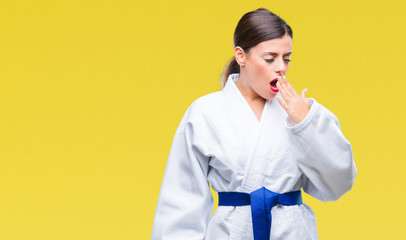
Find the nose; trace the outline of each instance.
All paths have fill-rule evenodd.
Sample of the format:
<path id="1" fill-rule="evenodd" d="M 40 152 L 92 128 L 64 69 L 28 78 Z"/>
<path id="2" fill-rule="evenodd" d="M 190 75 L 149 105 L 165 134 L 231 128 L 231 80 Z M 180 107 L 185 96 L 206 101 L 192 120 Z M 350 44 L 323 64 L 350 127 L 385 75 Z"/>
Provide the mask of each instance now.
<path id="1" fill-rule="evenodd" d="M 281 59 L 277 61 L 276 60 L 275 71 L 278 74 L 283 74 L 285 75 L 287 68 L 287 63 L 286 65 L 283 59 Z"/>

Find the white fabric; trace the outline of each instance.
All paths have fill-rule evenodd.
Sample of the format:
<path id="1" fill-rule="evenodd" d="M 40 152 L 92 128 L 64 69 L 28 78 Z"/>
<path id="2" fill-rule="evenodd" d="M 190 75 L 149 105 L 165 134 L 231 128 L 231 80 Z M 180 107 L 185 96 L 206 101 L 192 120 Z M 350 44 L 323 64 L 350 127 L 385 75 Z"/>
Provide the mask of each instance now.
<path id="1" fill-rule="evenodd" d="M 225 239 L 242 240 L 253 239 L 250 206 L 231 207 L 219 205 L 210 219 L 213 208 L 213 199 L 210 192 L 209 183 L 215 191 L 235 191 L 249 193 L 263 186 L 272 191 L 281 193 L 303 189 L 307 193 L 323 201 L 334 201 L 351 189 L 357 173 L 351 145 L 342 133 L 339 122 L 335 115 L 317 102 L 314 98 L 309 98 L 311 108 L 305 119 L 296 125 L 275 98 L 266 102 L 259 122 L 249 105 L 236 86 L 239 74 L 230 74 L 223 90 L 205 95 L 194 101 L 186 111 L 177 129 L 169 155 L 156 209 L 152 232 L 152 240 L 221 240 Z M 271 239 L 292 239 L 311 240 L 318 239 L 315 215 L 309 206 L 305 204 L 291 206 L 277 205 L 272 210 Z"/>

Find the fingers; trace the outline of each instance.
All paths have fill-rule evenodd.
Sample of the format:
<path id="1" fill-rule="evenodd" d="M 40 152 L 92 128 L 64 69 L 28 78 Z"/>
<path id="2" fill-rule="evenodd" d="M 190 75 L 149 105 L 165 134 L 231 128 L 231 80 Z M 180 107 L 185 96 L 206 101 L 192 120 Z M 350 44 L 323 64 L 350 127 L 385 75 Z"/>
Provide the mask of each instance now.
<path id="1" fill-rule="evenodd" d="M 287 105 L 281 98 L 277 97 L 277 99 L 281 106 L 282 106 L 286 111 L 288 106 Z"/>
<path id="2" fill-rule="evenodd" d="M 284 84 L 288 90 L 289 92 L 288 94 L 291 96 L 296 96 L 298 95 L 296 91 L 293 87 L 288 81 L 285 76 L 286 75 L 282 75 L 282 84 Z"/>
<path id="3" fill-rule="evenodd" d="M 302 99 L 305 101 L 307 101 L 307 99 L 305 95 L 307 91 L 307 87 L 305 90 L 304 88 L 301 94 Z"/>
<path id="4" fill-rule="evenodd" d="M 296 91 L 288 81 L 285 77 L 285 76 L 282 75 L 277 78 L 279 79 L 277 83 L 278 88 L 280 91 L 282 96 L 285 101 L 289 101 L 297 95 L 298 95 Z"/>
<path id="5" fill-rule="evenodd" d="M 284 79 L 280 77 L 278 77 L 279 81 L 278 79 L 277 85 L 278 89 L 279 89 L 282 96 L 284 100 L 289 101 L 291 98 L 292 97 L 290 91 L 287 87 L 285 83 L 284 84 Z"/>

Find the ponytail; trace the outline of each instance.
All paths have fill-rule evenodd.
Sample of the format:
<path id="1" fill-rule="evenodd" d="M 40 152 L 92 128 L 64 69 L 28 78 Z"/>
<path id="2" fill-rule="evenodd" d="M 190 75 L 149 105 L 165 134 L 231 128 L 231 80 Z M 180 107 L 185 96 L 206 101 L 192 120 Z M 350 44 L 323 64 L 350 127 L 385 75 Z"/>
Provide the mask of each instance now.
<path id="1" fill-rule="evenodd" d="M 240 73 L 240 67 L 236 60 L 234 56 L 229 60 L 229 61 L 225 67 L 221 75 L 221 79 L 220 81 L 223 89 L 225 85 L 226 85 L 227 81 L 229 75 L 233 73 Z"/>

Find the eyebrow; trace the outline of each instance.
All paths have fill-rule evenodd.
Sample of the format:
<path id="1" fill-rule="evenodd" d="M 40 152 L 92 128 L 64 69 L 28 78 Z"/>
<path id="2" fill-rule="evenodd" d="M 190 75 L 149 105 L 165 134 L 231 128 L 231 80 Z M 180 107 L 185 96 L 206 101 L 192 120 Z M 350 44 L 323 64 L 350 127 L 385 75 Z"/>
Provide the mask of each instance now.
<path id="1" fill-rule="evenodd" d="M 269 54 L 275 56 L 279 55 L 278 54 L 274 52 L 264 52 L 265 54 Z M 292 52 L 289 52 L 285 54 L 282 56 L 286 56 L 292 54 Z"/>

